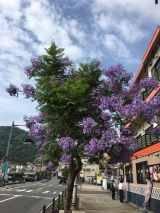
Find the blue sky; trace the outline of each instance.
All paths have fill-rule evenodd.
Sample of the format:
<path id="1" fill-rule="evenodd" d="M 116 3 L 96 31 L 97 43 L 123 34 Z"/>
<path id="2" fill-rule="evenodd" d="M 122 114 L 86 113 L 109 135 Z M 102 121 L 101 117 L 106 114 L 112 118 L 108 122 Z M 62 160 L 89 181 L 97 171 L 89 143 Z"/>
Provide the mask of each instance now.
<path id="1" fill-rule="evenodd" d="M 23 119 L 24 115 L 28 116 L 37 114 L 35 109 L 37 104 L 25 99 L 21 95 L 17 98 L 11 97 L 5 91 L 10 83 L 19 86 L 23 83 L 30 83 L 24 72 L 24 68 L 30 65 L 30 58 L 45 53 L 44 49 L 50 46 L 53 39 L 59 47 L 65 48 L 65 52 L 77 65 L 80 62 L 86 62 L 96 57 L 100 59 L 103 68 L 107 68 L 118 63 L 122 63 L 127 70 L 135 75 L 141 63 L 142 58 L 157 27 L 160 25 L 160 2 L 156 6 L 154 0 L 113 0 L 115 1 L 107 0 L 41 0 L 0 0 L 0 104 L 0 126 L 11 126 L 13 119 L 16 125 L 24 124 Z"/>

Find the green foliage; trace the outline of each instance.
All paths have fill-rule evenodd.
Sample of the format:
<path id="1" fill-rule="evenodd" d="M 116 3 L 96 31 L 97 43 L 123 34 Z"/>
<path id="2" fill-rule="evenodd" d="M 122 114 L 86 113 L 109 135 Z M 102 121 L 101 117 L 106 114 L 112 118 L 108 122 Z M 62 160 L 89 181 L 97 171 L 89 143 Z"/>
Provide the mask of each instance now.
<path id="1" fill-rule="evenodd" d="M 41 112 L 45 114 L 44 123 L 49 124 L 50 134 L 50 139 L 48 136 L 47 140 L 51 142 L 43 154 L 44 158 L 43 163 L 46 163 L 52 159 L 57 164 L 63 154 L 70 154 L 61 149 L 57 144 L 57 135 L 59 138 L 64 137 L 71 137 L 78 143 L 74 151 L 71 151 L 73 158 L 81 155 L 84 151 L 84 146 L 88 143 L 90 136 L 82 134 L 82 126 L 83 118 L 91 117 L 95 119 L 95 121 L 98 120 L 101 112 L 95 107 L 91 104 L 92 100 L 91 93 L 95 89 L 102 83 L 100 67 L 100 63 L 98 60 L 94 60 L 88 63 L 80 63 L 79 69 L 75 69 L 75 65 L 64 56 L 64 49 L 58 48 L 54 42 L 52 42 L 50 48 L 46 49 L 46 54 L 38 57 L 38 62 L 35 69 L 34 75 L 36 83 L 37 99 L 38 105 L 37 109 L 40 109 Z M 74 74 L 72 75 L 68 74 L 71 69 Z"/>
<path id="2" fill-rule="evenodd" d="M 24 164 L 27 162 L 33 162 L 35 158 L 35 157 L 38 153 L 38 151 L 35 144 L 36 143 L 36 139 L 33 137 L 28 136 L 28 132 L 17 127 L 14 127 L 13 130 L 10 146 L 8 160 L 13 161 L 13 163 L 17 163 Z M 6 153 L 11 127 L 7 126 L 0 126 L 0 155 L 1 155 Z M 23 138 L 31 138 L 34 142 L 34 144 L 32 145 L 27 145 L 23 144 Z"/>

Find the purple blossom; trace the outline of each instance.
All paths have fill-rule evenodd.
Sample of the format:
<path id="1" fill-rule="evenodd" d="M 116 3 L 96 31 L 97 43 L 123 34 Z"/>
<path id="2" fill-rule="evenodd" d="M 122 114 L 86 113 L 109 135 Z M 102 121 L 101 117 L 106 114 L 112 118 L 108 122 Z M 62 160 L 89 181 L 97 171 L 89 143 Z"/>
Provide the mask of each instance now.
<path id="1" fill-rule="evenodd" d="M 104 76 L 107 77 L 105 81 L 106 85 L 106 86 L 110 92 L 114 93 L 112 94 L 117 94 L 121 93 L 124 87 L 129 86 L 129 82 L 131 79 L 133 75 L 132 73 L 127 73 L 127 72 L 121 64 L 119 64 L 115 66 L 111 66 L 108 70 L 104 70 L 103 73 Z"/>
<path id="2" fill-rule="evenodd" d="M 45 168 L 46 171 L 48 172 L 52 172 L 54 169 L 54 165 L 52 161 L 49 161 Z"/>
<path id="3" fill-rule="evenodd" d="M 37 148 L 40 150 L 42 147 L 42 142 L 40 141 L 39 140 L 36 144 Z"/>
<path id="4" fill-rule="evenodd" d="M 105 147 L 102 140 L 101 141 L 96 138 L 92 138 L 89 142 L 89 144 L 84 147 L 85 152 L 87 152 L 89 154 L 94 154 L 98 152 L 99 151 L 100 151 L 104 150 L 104 146 Z"/>
<path id="5" fill-rule="evenodd" d="M 28 128 L 32 128 L 31 127 L 36 124 L 36 122 L 34 118 L 34 116 L 29 116 L 31 117 L 24 116 L 24 118 L 23 119 L 26 124 L 27 129 Z"/>
<path id="6" fill-rule="evenodd" d="M 19 91 L 17 87 L 12 84 L 11 83 L 7 89 L 6 87 L 6 91 L 11 95 L 9 96 L 17 96 L 18 98 L 18 91 Z"/>
<path id="7" fill-rule="evenodd" d="M 134 132 L 132 128 L 130 127 L 123 127 L 121 131 L 122 133 L 122 135 L 126 136 L 130 136 L 134 134 Z"/>
<path id="8" fill-rule="evenodd" d="M 36 99 L 36 91 L 34 87 L 28 84 L 24 84 L 20 85 L 23 87 L 23 92 L 25 95 L 25 96 L 27 99 L 32 97 L 32 99 L 33 97 L 35 101 Z"/>
<path id="9" fill-rule="evenodd" d="M 71 155 L 63 154 L 60 160 L 60 162 L 65 163 L 69 163 L 71 160 Z"/>
<path id="10" fill-rule="evenodd" d="M 60 138 L 58 142 L 58 145 L 63 149 L 67 151 L 73 150 L 76 146 L 76 142 L 70 137 L 62 137 L 64 138 Z"/>
<path id="11" fill-rule="evenodd" d="M 142 79 L 144 80 L 140 80 L 139 87 L 140 85 L 140 88 L 150 89 L 154 89 L 158 87 L 159 83 L 160 82 L 155 79 L 150 77 L 147 78 Z"/>
<path id="12" fill-rule="evenodd" d="M 34 76 L 35 76 L 36 70 L 37 70 L 37 66 L 39 63 L 39 59 L 37 58 L 31 58 L 31 60 L 30 60 L 32 65 L 29 67 L 25 68 L 25 74 L 30 78 Z"/>
<path id="13" fill-rule="evenodd" d="M 97 124 L 92 118 L 85 118 L 87 119 L 83 119 L 83 133 L 86 134 L 92 133 L 94 128 L 98 125 Z"/>
<path id="14" fill-rule="evenodd" d="M 82 116 L 73 114 L 73 119 L 69 120 L 70 126 L 75 126 L 78 130 L 76 134 L 80 133 L 77 138 L 71 130 L 62 131 L 54 129 L 54 120 L 51 124 L 52 129 L 50 129 L 50 123 L 46 123 L 53 118 L 53 114 L 49 120 L 49 115 L 41 113 L 38 116 L 24 117 L 25 124 L 29 130 L 29 134 L 39 139 L 36 145 L 39 150 L 45 152 L 48 148 L 48 144 L 53 140 L 58 138 L 58 144 L 62 149 L 61 162 L 69 162 L 72 156 L 68 153 L 73 153 L 75 154 L 79 152 L 79 144 L 82 143 L 83 151 L 92 154 L 96 154 L 100 152 L 107 152 L 110 156 L 110 162 L 114 163 L 119 162 L 129 162 L 133 151 L 137 148 L 137 144 L 132 136 L 136 130 L 131 129 L 131 127 L 123 127 L 121 136 L 115 127 L 114 129 L 115 124 L 119 127 L 123 122 L 123 126 L 135 116 L 139 116 L 146 121 L 156 121 L 158 115 L 160 117 L 160 96 L 159 94 L 153 97 L 150 102 L 146 102 L 140 99 L 138 92 L 139 89 L 136 84 L 129 86 L 129 83 L 132 77 L 132 74 L 127 72 L 122 65 L 113 66 L 106 70 L 100 70 L 100 64 L 99 60 L 95 59 L 89 64 L 91 67 L 96 66 L 96 74 L 100 75 L 101 71 L 103 73 L 101 85 L 96 86 L 89 94 L 90 99 L 80 98 L 81 107 L 85 108 L 85 112 Z M 61 90 L 66 81 L 70 78 L 79 77 L 72 61 L 70 61 L 68 57 L 60 58 L 56 58 L 52 61 L 53 69 L 48 70 L 47 61 L 43 56 L 35 59 L 31 58 L 31 67 L 26 68 L 25 72 L 29 78 L 34 77 L 40 78 L 44 76 L 46 80 L 46 84 L 47 88 L 57 86 L 55 87 Z M 140 81 L 140 88 L 153 89 L 157 87 L 159 83 L 155 79 L 147 78 Z M 36 98 L 37 91 L 30 85 L 26 84 L 22 84 L 23 90 L 27 98 Z M 5 90 L 12 96 L 16 96 L 19 90 L 13 85 Z M 120 156 L 115 156 L 113 148 L 116 144 L 122 148 Z M 51 160 L 46 167 L 46 171 L 52 171 L 54 164 Z M 38 104 L 41 108 L 40 111 L 47 111 L 47 107 L 43 101 Z M 159 129 L 151 132 L 152 136 L 157 137 L 160 135 Z M 65 137 L 68 133 L 71 137 Z M 37 88 L 41 88 L 39 84 Z"/>

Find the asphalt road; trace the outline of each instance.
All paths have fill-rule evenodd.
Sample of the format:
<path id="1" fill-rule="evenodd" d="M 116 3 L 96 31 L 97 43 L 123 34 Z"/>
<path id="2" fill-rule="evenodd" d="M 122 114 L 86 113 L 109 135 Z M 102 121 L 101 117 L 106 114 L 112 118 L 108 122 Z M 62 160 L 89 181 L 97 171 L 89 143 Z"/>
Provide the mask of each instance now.
<path id="1" fill-rule="evenodd" d="M 9 213 L 40 213 L 42 210 L 43 205 L 44 205 L 48 206 L 52 201 L 52 199 L 58 197 L 59 193 L 65 190 L 66 186 L 66 185 L 63 184 L 59 185 L 59 181 L 55 177 L 54 179 L 50 181 L 45 183 L 37 182 L 29 182 L 20 184 L 8 185 L 8 189 L 4 189 L 0 191 L 0 212 Z"/>

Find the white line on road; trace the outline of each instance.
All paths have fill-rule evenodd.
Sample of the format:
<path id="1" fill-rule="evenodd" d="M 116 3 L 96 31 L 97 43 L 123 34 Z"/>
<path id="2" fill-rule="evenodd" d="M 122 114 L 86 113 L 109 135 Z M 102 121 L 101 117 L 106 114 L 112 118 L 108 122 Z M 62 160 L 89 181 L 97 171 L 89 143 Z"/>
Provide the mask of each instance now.
<path id="1" fill-rule="evenodd" d="M 18 190 L 15 190 L 19 192 L 24 191 L 28 189 L 17 189 Z"/>
<path id="2" fill-rule="evenodd" d="M 31 192 L 35 190 L 29 190 L 25 192 Z"/>
<path id="3" fill-rule="evenodd" d="M 39 183 L 28 184 L 30 185 L 27 184 L 28 182 L 24 184 L 23 185 L 23 186 L 16 187 L 14 188 L 19 188 L 31 186 L 37 185 L 41 185 L 40 181 Z M 24 186 L 24 185 L 25 185 L 26 186 Z"/>
<path id="4" fill-rule="evenodd" d="M 56 194 L 58 192 L 56 191 L 53 193 L 51 194 Z"/>
<path id="5" fill-rule="evenodd" d="M 36 189 L 36 190 L 40 190 L 44 188 L 38 188 L 40 189 Z"/>
<path id="6" fill-rule="evenodd" d="M 23 195 L 19 195 L 5 194 L 0 194 L 1 195 L 11 196 L 20 197 L 26 197 L 31 198 L 29 197 L 34 198 L 39 198 L 48 199 L 52 200 L 53 198 L 44 197 L 38 196 L 31 196 Z M 57 199 L 56 197 L 55 201 Z"/>
<path id="7" fill-rule="evenodd" d="M 17 195 L 12 195 L 13 197 L 0 201 L 0 203 L 3 202 L 13 199 L 19 196 Z M 3 195 L 2 193 L 1 195 Z"/>
<path id="8" fill-rule="evenodd" d="M 45 194 L 51 191 L 45 191 L 41 193 L 43 193 Z"/>

